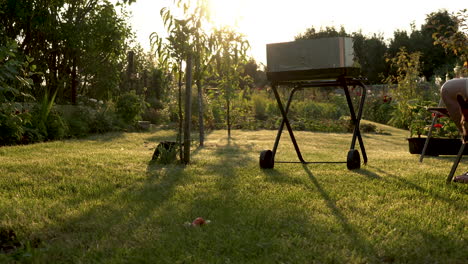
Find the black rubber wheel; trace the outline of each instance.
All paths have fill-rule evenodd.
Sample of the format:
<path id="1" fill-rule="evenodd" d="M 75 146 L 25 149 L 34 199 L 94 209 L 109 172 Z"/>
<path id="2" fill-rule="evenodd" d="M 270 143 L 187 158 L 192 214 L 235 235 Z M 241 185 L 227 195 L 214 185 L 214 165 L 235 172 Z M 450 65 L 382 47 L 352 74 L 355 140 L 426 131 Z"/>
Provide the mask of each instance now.
<path id="1" fill-rule="evenodd" d="M 358 151 L 359 150 L 352 149 L 350 150 L 349 151 L 347 157 L 347 168 L 350 170 L 359 169 L 360 167 L 360 155 Z"/>
<path id="2" fill-rule="evenodd" d="M 272 169 L 274 166 L 273 154 L 271 150 L 265 150 L 260 153 L 259 164 L 261 169 Z"/>

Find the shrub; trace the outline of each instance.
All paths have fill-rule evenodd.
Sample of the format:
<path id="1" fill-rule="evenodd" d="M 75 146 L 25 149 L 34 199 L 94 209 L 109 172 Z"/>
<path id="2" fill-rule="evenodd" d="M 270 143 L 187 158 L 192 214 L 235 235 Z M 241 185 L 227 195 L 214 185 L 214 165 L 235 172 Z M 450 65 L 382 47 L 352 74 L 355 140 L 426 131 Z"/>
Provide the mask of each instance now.
<path id="1" fill-rule="evenodd" d="M 90 124 L 92 120 L 92 116 L 91 110 L 87 107 L 81 106 L 77 106 L 72 109 L 70 114 L 66 118 L 66 122 L 68 123 L 69 131 L 69 136 L 74 137 L 78 137 L 76 138 L 87 136 L 90 132 Z"/>
<path id="2" fill-rule="evenodd" d="M 35 136 L 30 139 L 33 139 L 34 137 L 34 141 L 30 142 L 44 141 L 47 137 L 47 132 L 46 121 L 47 120 L 42 118 L 47 118 L 44 114 L 40 105 L 39 104 L 35 104 L 31 109 L 32 121 L 28 126 L 30 129 L 35 130 L 40 134 L 36 139 L 36 134 L 37 133 L 33 133 Z"/>
<path id="3" fill-rule="evenodd" d="M 21 59 L 20 53 L 18 50 L 18 43 L 14 40 L 4 37 L 4 31 L 2 31 L 2 42 L 0 46 L 0 103 L 9 102 L 13 102 L 17 99 L 32 98 L 30 93 L 33 82 L 30 76 L 32 76 L 35 70 L 36 66 L 32 64 L 33 59 L 26 56 L 26 59 Z"/>
<path id="4" fill-rule="evenodd" d="M 51 140 L 55 140 L 62 139 L 67 135 L 68 131 L 68 127 L 66 123 L 64 121 L 61 115 L 57 110 L 53 109 L 49 114 L 47 118 L 46 124 L 47 135 L 47 139 Z"/>
<path id="5" fill-rule="evenodd" d="M 252 100 L 253 104 L 254 115 L 257 120 L 266 120 L 268 117 L 267 109 L 268 103 L 268 99 L 263 96 L 260 94 L 256 94 L 252 96 Z"/>
<path id="6" fill-rule="evenodd" d="M 146 99 L 146 100 L 150 107 L 154 108 L 158 110 L 160 110 L 164 108 L 164 103 L 160 100 L 155 97 L 150 97 Z"/>
<path id="7" fill-rule="evenodd" d="M 31 118 L 30 114 L 26 111 L 22 111 L 21 107 L 17 104 L 11 103 L 0 104 L 0 145 L 7 145 L 16 144 L 22 140 L 25 129 L 25 125 L 30 122 Z"/>
<path id="8" fill-rule="evenodd" d="M 365 124 L 360 124 L 360 131 L 366 133 L 377 132 L 377 126 L 373 124 L 369 123 L 363 123 Z"/>
<path id="9" fill-rule="evenodd" d="M 113 106 L 112 103 L 106 103 L 108 104 L 98 106 L 97 108 L 90 111 L 91 117 L 89 128 L 91 133 L 104 133 L 112 131 L 119 127 L 118 119 Z"/>
<path id="10" fill-rule="evenodd" d="M 141 96 L 137 95 L 135 91 L 133 90 L 120 96 L 117 100 L 116 107 L 116 111 L 118 115 L 122 118 L 122 120 L 128 124 L 132 124 L 141 119 L 141 115 L 144 111 L 146 104 Z"/>
<path id="11" fill-rule="evenodd" d="M 37 128 L 31 127 L 25 127 L 23 136 L 20 143 L 23 144 L 28 144 L 40 142 L 44 141 L 44 136 Z"/>
<path id="12" fill-rule="evenodd" d="M 156 109 L 157 108 L 150 107 L 145 110 L 145 111 L 142 115 L 142 119 L 148 121 L 149 121 L 153 124 L 158 124 L 162 122 L 163 120 L 162 114 L 159 112 L 162 112 Z"/>
<path id="13" fill-rule="evenodd" d="M 224 126 L 225 122 L 225 112 L 224 105 L 221 99 L 217 98 L 216 98 L 212 100 L 210 106 L 210 112 L 212 113 L 213 119 L 213 126 L 216 128 L 221 128 Z"/>
<path id="14" fill-rule="evenodd" d="M 383 124 L 387 124 L 391 118 L 393 112 L 395 108 L 395 102 L 388 96 L 379 96 L 370 94 L 366 99 L 365 105 L 363 111 L 363 117 L 364 119 L 376 122 Z"/>

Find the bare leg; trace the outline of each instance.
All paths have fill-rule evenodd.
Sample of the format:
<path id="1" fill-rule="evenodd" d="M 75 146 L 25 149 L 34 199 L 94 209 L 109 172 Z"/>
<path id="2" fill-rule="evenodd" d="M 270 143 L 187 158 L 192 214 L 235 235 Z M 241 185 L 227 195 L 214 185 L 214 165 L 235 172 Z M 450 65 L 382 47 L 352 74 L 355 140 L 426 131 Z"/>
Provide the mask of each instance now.
<path id="1" fill-rule="evenodd" d="M 441 91 L 441 96 L 444 103 L 449 113 L 451 118 L 457 127 L 461 134 L 463 143 L 466 143 L 468 138 L 467 119 L 467 111 L 466 99 L 468 99 L 468 79 L 454 79 L 447 82 L 442 86 Z M 454 182 L 464 183 L 468 183 L 468 172 L 454 178 Z"/>
<path id="2" fill-rule="evenodd" d="M 455 124 L 462 135 L 463 135 L 463 131 L 461 122 L 462 120 L 462 113 L 460 105 L 457 100 L 457 96 L 460 95 L 464 98 L 468 98 L 468 92 L 466 86 L 466 79 L 454 79 L 446 82 L 441 88 L 441 96 L 444 103 L 449 113 L 451 118 Z"/>

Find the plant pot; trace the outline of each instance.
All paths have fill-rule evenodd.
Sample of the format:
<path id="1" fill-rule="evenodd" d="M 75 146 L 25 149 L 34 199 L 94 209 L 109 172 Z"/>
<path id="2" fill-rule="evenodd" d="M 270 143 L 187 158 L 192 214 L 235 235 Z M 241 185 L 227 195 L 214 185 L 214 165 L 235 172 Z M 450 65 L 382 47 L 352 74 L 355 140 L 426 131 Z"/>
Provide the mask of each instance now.
<path id="1" fill-rule="evenodd" d="M 446 155 L 457 155 L 462 143 L 460 139 L 440 138 L 430 138 L 429 143 L 425 155 L 431 156 Z M 425 144 L 426 138 L 408 138 L 409 150 L 411 154 L 421 154 Z M 464 154 L 468 154 L 468 149 L 465 149 Z"/>

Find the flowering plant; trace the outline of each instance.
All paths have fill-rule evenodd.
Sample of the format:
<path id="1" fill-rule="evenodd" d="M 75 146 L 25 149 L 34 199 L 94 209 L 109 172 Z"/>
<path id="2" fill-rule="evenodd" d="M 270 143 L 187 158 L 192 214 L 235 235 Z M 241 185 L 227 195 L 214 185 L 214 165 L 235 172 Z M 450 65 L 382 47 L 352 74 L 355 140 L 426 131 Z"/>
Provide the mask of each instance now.
<path id="1" fill-rule="evenodd" d="M 431 123 L 431 114 L 427 110 L 426 106 L 431 104 L 427 102 L 419 100 L 413 104 L 408 106 L 411 118 L 409 127 L 410 133 L 410 137 L 414 137 L 416 134 L 418 138 L 423 134 L 427 134 L 429 128 Z"/>
<path id="2" fill-rule="evenodd" d="M 434 124 L 434 128 L 432 132 L 432 136 L 435 137 L 457 138 L 459 137 L 459 132 L 454 122 L 451 121 L 449 117 L 444 116 L 444 117 L 439 118 L 439 123 Z M 430 124 L 427 128 L 428 129 L 430 128 Z"/>
<path id="3" fill-rule="evenodd" d="M 420 138 L 423 133 L 427 135 L 429 130 L 431 126 L 431 122 L 432 118 L 434 118 L 436 114 L 432 113 L 432 117 L 426 109 L 418 109 L 414 114 L 413 119 L 410 126 L 410 136 L 412 137 L 416 135 Z M 444 116 L 438 115 L 438 122 L 433 125 L 432 137 L 445 138 L 459 138 L 459 133 L 458 129 L 454 123 L 448 117 Z"/>

